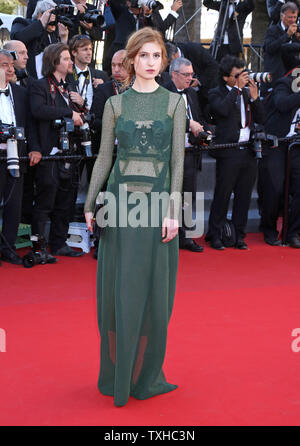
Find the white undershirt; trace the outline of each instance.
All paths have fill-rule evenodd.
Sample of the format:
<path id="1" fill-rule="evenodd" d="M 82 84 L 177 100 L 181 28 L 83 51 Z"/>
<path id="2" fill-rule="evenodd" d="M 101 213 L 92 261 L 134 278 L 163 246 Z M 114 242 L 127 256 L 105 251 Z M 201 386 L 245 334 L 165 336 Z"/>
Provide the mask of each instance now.
<path id="1" fill-rule="evenodd" d="M 93 96 L 93 92 L 92 79 L 91 72 L 89 68 L 87 68 L 84 70 L 79 69 L 75 64 L 75 67 L 77 74 L 82 71 L 84 71 L 88 70 L 89 72 L 89 83 L 87 87 L 88 88 L 83 88 L 85 81 L 85 76 L 81 75 L 78 77 L 78 89 L 79 95 L 83 89 L 82 96 L 85 101 L 86 98 L 87 102 L 87 106 L 89 110 L 90 109 L 92 104 Z"/>
<path id="2" fill-rule="evenodd" d="M 241 124 L 242 128 L 240 130 L 239 142 L 245 142 L 249 141 L 250 135 L 250 131 L 249 126 L 245 127 L 246 123 L 246 113 L 244 100 L 241 89 L 239 89 L 241 94 L 240 93 L 241 101 Z M 230 91 L 234 88 L 227 85 L 226 86 L 229 91 Z"/>
<path id="3" fill-rule="evenodd" d="M 0 94 L 0 103 L 1 117 L 1 121 L 6 124 L 11 124 L 14 126 L 16 125 L 16 121 L 13 103 L 12 102 L 13 99 L 12 92 L 10 84 L 9 83 L 7 87 L 11 95 L 7 96 L 4 94 Z M 1 143 L 0 146 L 0 150 L 5 150 L 7 145 L 6 143 Z"/>

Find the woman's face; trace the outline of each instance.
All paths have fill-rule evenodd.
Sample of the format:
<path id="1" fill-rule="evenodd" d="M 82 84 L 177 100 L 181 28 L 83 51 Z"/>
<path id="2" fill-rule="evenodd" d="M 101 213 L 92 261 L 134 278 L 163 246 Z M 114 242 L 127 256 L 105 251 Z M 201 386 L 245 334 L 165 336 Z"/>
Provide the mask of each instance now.
<path id="1" fill-rule="evenodd" d="M 146 80 L 150 80 L 155 78 L 159 73 L 161 69 L 162 65 L 162 52 L 161 48 L 159 44 L 155 42 L 148 42 L 143 45 L 133 60 L 134 70 L 135 68 L 135 74 L 137 78 L 139 77 Z"/>

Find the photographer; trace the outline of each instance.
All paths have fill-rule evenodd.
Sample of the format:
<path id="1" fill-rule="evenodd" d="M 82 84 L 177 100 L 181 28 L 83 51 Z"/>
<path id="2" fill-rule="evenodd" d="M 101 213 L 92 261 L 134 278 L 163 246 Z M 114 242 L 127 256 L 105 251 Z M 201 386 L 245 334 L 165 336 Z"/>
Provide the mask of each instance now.
<path id="1" fill-rule="evenodd" d="M 194 77 L 193 67 L 190 61 L 184 58 L 175 58 L 170 65 L 169 71 L 172 81 L 164 86 L 171 91 L 176 92 L 182 95 L 185 101 L 187 114 L 186 121 L 186 135 L 185 148 L 184 171 L 182 193 L 187 192 L 192 193 L 194 200 L 196 191 L 197 170 L 201 168 L 201 153 L 198 146 L 199 133 L 210 129 L 204 120 L 198 100 L 198 95 L 190 85 Z M 184 221 L 184 214 L 183 212 L 182 225 L 179 232 L 179 245 L 181 249 L 186 249 L 195 252 L 203 252 L 203 247 L 199 245 L 191 238 L 186 238 L 186 231 L 190 229 L 185 226 Z"/>
<path id="2" fill-rule="evenodd" d="M 28 99 L 26 90 L 18 85 L 11 83 L 15 75 L 13 57 L 8 51 L 4 49 L 0 51 L 0 91 L 1 127 L 5 124 L 12 125 L 13 128 L 20 127 L 24 129 L 28 144 L 32 151 L 28 154 L 30 161 L 30 165 L 34 165 L 39 162 L 40 156 L 39 149 L 30 114 L 28 111 Z M 17 255 L 14 245 L 17 237 L 18 227 L 20 222 L 23 180 L 24 171 L 26 170 L 26 163 L 15 160 L 13 170 L 14 176 L 8 168 L 8 163 L 0 162 L 0 203 L 3 198 L 3 219 L 1 239 L 1 244 L 2 260 L 18 265 L 22 265 L 22 259 Z M 0 155 L 10 157 L 8 148 L 8 141 L 11 146 L 11 137 L 4 138 L 4 130 L 1 128 L 1 134 Z M 27 155 L 28 148 L 25 141 L 17 139 L 17 154 L 14 154 L 14 158 Z"/>
<path id="3" fill-rule="evenodd" d="M 213 0 L 204 0 L 202 5 L 220 12 L 219 20 L 222 24 L 225 20 L 227 22 L 223 39 L 217 53 L 216 59 L 220 61 L 224 56 L 228 54 L 239 57 L 242 52 L 243 38 L 243 30 L 247 16 L 255 9 L 256 0 L 224 0 L 224 7 L 228 1 L 229 2 L 228 17 L 225 17 L 225 8 L 220 9 L 221 1 Z"/>
<path id="4" fill-rule="evenodd" d="M 272 22 L 271 23 L 272 25 L 277 24 L 280 20 L 280 16 L 281 8 L 284 4 L 288 2 L 288 0 L 266 0 L 267 11 L 270 18 Z M 289 0 L 290 2 L 295 3 L 298 7 L 299 10 L 300 8 L 300 1 L 298 0 Z"/>
<path id="5" fill-rule="evenodd" d="M 236 249 L 248 249 L 244 240 L 252 189 L 255 181 L 257 168 L 255 156 L 249 145 L 231 149 L 218 149 L 209 152 L 216 158 L 216 182 L 213 201 L 211 207 L 209 219 L 209 227 L 206 239 L 210 241 L 212 248 L 219 250 L 225 249 L 221 240 L 221 232 L 226 220 L 231 195 L 234 191 L 234 198 L 232 216 L 232 222 L 235 228 L 236 236 Z M 249 75 L 245 68 L 243 60 L 232 56 L 225 56 L 220 63 L 220 85 L 209 92 L 209 105 L 211 113 L 215 120 L 216 128 L 216 136 L 214 140 L 215 144 L 236 143 L 248 143 L 254 123 L 263 124 L 264 118 L 264 110 L 258 95 L 258 89 L 253 80 L 249 79 Z"/>
<path id="6" fill-rule="evenodd" d="M 33 16 L 33 19 L 25 19 L 21 17 L 18 17 L 13 21 L 11 31 L 11 40 L 19 40 L 23 42 L 27 48 L 28 52 L 28 62 L 27 67 L 29 74 L 33 77 L 38 79 L 42 77 L 41 69 L 42 65 L 43 52 L 46 47 L 52 43 L 62 42 L 67 43 L 68 37 L 68 30 L 64 25 L 60 23 L 56 27 L 56 17 L 52 12 L 56 5 L 52 0 L 42 0 L 37 3 Z"/>
<path id="7" fill-rule="evenodd" d="M 217 76 L 218 70 L 218 63 L 212 56 L 209 51 L 204 48 L 200 43 L 194 42 L 175 42 L 177 43 L 166 42 L 166 46 L 169 63 L 177 57 L 182 57 L 190 60 L 192 64 L 199 83 L 198 92 L 199 90 L 199 99 L 202 110 L 204 111 L 208 101 L 208 91 L 212 88 L 216 87 L 218 82 Z"/>
<path id="8" fill-rule="evenodd" d="M 34 82 L 30 87 L 30 104 L 33 115 L 37 121 L 40 143 L 43 156 L 54 155 L 61 152 L 62 148 L 60 144 L 60 129 L 54 126 L 54 121 L 68 118 L 73 120 L 75 126 L 83 126 L 81 114 L 73 110 L 69 97 L 65 80 L 68 73 L 72 73 L 72 63 L 68 45 L 57 43 L 46 48 L 44 52 L 42 71 L 44 78 Z M 35 178 L 36 186 L 36 196 L 34 205 L 32 230 L 34 234 L 45 237 L 46 222 L 51 216 L 51 223 L 49 239 L 50 250 L 53 255 L 61 255 L 73 257 L 83 254 L 71 249 L 66 243 L 69 225 L 69 216 L 73 205 L 74 189 L 77 188 L 78 174 L 72 161 L 42 161 L 37 166 Z"/>
<path id="9" fill-rule="evenodd" d="M 283 76 L 292 68 L 298 65 L 299 60 L 300 42 L 300 35 L 297 24 L 298 8 L 294 3 L 288 2 L 281 7 L 280 22 L 275 25 L 269 27 L 266 32 L 264 42 L 264 70 L 269 71 L 272 75 L 272 79 L 271 88 L 275 85 L 276 80 Z"/>
<path id="10" fill-rule="evenodd" d="M 26 88 L 27 85 L 28 75 L 26 68 L 28 59 L 28 54 L 27 49 L 23 42 L 15 40 L 11 40 L 6 43 L 2 48 L 12 52 L 14 58 L 14 62 L 15 74 L 16 75 L 15 80 L 17 85 L 20 85 Z"/>
<path id="11" fill-rule="evenodd" d="M 261 223 L 260 227 L 264 234 L 264 239 L 266 243 L 273 246 L 277 246 L 281 244 L 278 238 L 277 222 L 278 218 L 281 214 L 284 194 L 288 143 L 279 142 L 279 148 L 271 148 L 271 144 L 265 144 L 263 151 L 263 157 L 259 163 L 259 177 L 262 190 L 261 213 Z M 281 138 L 299 135 L 300 109 L 300 87 L 299 78 L 291 74 L 278 80 L 275 86 L 271 97 L 270 112 L 267 117 L 265 125 L 266 132 Z M 292 248 L 300 248 L 299 234 L 300 230 L 300 144 L 291 150 L 290 169 L 289 211 L 287 233 L 287 241 Z M 299 66 L 298 68 L 297 75 L 300 71 Z"/>
<path id="12" fill-rule="evenodd" d="M 125 48 L 126 41 L 131 33 L 145 26 L 149 26 L 157 29 L 164 35 L 165 31 L 176 22 L 178 16 L 177 11 L 182 5 L 182 1 L 175 0 L 171 8 L 171 11 L 165 20 L 162 20 L 159 10 L 163 7 L 159 2 L 149 2 L 155 4 L 155 8 L 151 9 L 148 7 L 149 1 L 145 0 L 128 0 L 123 4 L 117 0 L 109 0 L 109 4 L 116 21 L 115 28 L 115 37 L 107 56 L 108 60 L 110 61 L 114 53 L 119 50 Z"/>
<path id="13" fill-rule="evenodd" d="M 91 20 L 83 17 L 85 14 L 89 14 L 93 11 L 97 10 L 99 17 L 103 14 L 93 5 L 87 3 L 87 0 L 58 0 L 58 5 L 62 4 L 76 7 L 77 13 L 74 15 L 65 14 L 69 18 L 70 18 L 73 24 L 69 31 L 69 40 L 76 35 L 80 34 L 89 36 L 92 41 L 98 40 L 102 40 L 103 34 L 102 24 L 104 23 L 104 18 L 102 21 L 100 18 L 93 23 Z"/>

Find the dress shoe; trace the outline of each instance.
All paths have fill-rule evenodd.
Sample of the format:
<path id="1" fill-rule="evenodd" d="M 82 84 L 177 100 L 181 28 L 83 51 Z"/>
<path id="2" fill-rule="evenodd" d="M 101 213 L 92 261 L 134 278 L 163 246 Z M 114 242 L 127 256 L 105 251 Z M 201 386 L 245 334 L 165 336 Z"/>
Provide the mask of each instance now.
<path id="1" fill-rule="evenodd" d="M 6 253 L 2 253 L 1 261 L 8 262 L 12 264 L 19 265 L 23 265 L 23 263 L 22 258 L 15 253 L 11 252 L 4 252 Z"/>
<path id="2" fill-rule="evenodd" d="M 213 249 L 220 250 L 224 250 L 225 248 L 223 244 L 220 239 L 212 239 L 210 242 L 210 244 Z"/>
<path id="3" fill-rule="evenodd" d="M 264 237 L 264 239 L 265 243 L 266 243 L 272 246 L 281 246 L 281 241 L 276 238 L 266 237 Z"/>
<path id="4" fill-rule="evenodd" d="M 193 239 L 183 239 L 185 240 L 180 243 L 180 248 L 189 250 L 193 252 L 203 252 L 204 248 L 196 243 Z"/>
<path id="5" fill-rule="evenodd" d="M 248 247 L 246 243 L 245 243 L 243 239 L 238 239 L 235 245 L 236 248 L 239 249 L 244 250 L 248 249 Z"/>
<path id="6" fill-rule="evenodd" d="M 85 254 L 81 251 L 76 251 L 72 249 L 69 245 L 64 245 L 63 247 L 54 252 L 50 252 L 55 256 L 60 256 L 75 257 L 79 257 Z"/>
<path id="7" fill-rule="evenodd" d="M 287 240 L 287 244 L 288 243 L 290 247 L 294 248 L 298 248 L 299 250 L 300 246 L 300 241 L 297 236 L 295 236 L 290 238 Z"/>

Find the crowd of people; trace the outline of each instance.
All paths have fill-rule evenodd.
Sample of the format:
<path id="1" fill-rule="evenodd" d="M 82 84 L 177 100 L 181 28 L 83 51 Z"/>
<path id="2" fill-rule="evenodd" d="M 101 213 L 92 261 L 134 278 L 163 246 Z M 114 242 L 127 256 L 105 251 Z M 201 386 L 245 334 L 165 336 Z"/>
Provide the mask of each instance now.
<path id="1" fill-rule="evenodd" d="M 234 194 L 231 226 L 234 232 L 234 246 L 238 249 L 248 249 L 245 239 L 248 214 L 253 186 L 258 175 L 259 210 L 261 217 L 260 229 L 267 244 L 277 247 L 280 243 L 277 221 L 282 212 L 288 146 L 289 142 L 282 139 L 297 135 L 297 124 L 300 111 L 300 96 L 295 68 L 299 67 L 300 31 L 298 20 L 300 1 L 267 0 L 266 4 L 270 20 L 263 43 L 264 71 L 271 73 L 273 82 L 258 85 L 249 74 L 242 53 L 243 28 L 247 17 L 255 8 L 256 0 L 204 0 L 203 7 L 219 10 L 219 23 L 224 24 L 224 31 L 219 42 L 217 32 L 211 47 L 218 43 L 215 57 L 198 42 L 167 41 L 168 29 L 175 26 L 183 4 L 183 0 L 174 0 L 169 13 L 163 21 L 160 11 L 162 5 L 157 1 L 135 0 L 100 2 L 100 9 L 95 12 L 95 7 L 84 0 L 29 0 L 26 18 L 18 17 L 13 21 L 10 39 L 0 51 L 0 92 L 1 126 L 12 127 L 1 139 L 0 155 L 20 159 L 11 166 L 1 161 L 0 196 L 2 207 L 1 260 L 19 265 L 23 263 L 15 248 L 19 222 L 30 223 L 37 238 L 33 245 L 36 251 L 41 250 L 41 241 L 48 239 L 45 262 L 54 264 L 59 256 L 80 257 L 83 253 L 73 249 L 67 243 L 69 224 L 73 221 L 79 187 L 84 167 L 90 182 L 95 157 L 84 155 L 98 155 L 101 138 L 107 129 L 102 124 L 103 112 L 108 99 L 130 89 L 135 77 L 126 83 L 129 74 L 128 67 L 123 64 L 127 39 L 135 31 L 147 26 L 159 31 L 164 39 L 168 65 L 156 78 L 157 83 L 168 90 L 182 95 L 186 106 L 184 174 L 182 192 L 196 193 L 198 172 L 201 168 L 201 147 L 208 147 L 210 137 L 217 144 L 237 143 L 237 148 L 209 150 L 209 154 L 216 158 L 216 181 L 206 239 L 215 250 L 225 250 L 223 236 L 230 198 Z M 290 188 L 287 239 L 289 246 L 300 249 L 300 155 L 296 145 L 290 156 Z M 252 136 L 256 126 L 264 126 L 265 132 L 280 138 L 277 149 L 271 141 L 263 142 L 262 159 L 256 160 Z M 182 217 L 183 224 L 179 231 L 180 248 L 201 253 L 204 248 L 187 235 L 188 230 Z M 93 57 L 95 42 L 104 39 L 103 71 L 95 69 Z M 17 153 L 11 154 L 11 132 L 18 127 L 24 128 L 26 139 L 17 140 Z M 108 8 L 114 19 L 114 24 L 108 27 L 103 20 Z M 61 156 L 67 147 L 78 157 L 67 159 Z M 86 147 L 90 136 L 91 142 L 90 153 Z M 117 139 L 113 156 L 117 157 Z M 182 211 L 184 215 L 186 205 L 183 200 Z M 23 161 L 26 155 L 30 162 Z"/>

